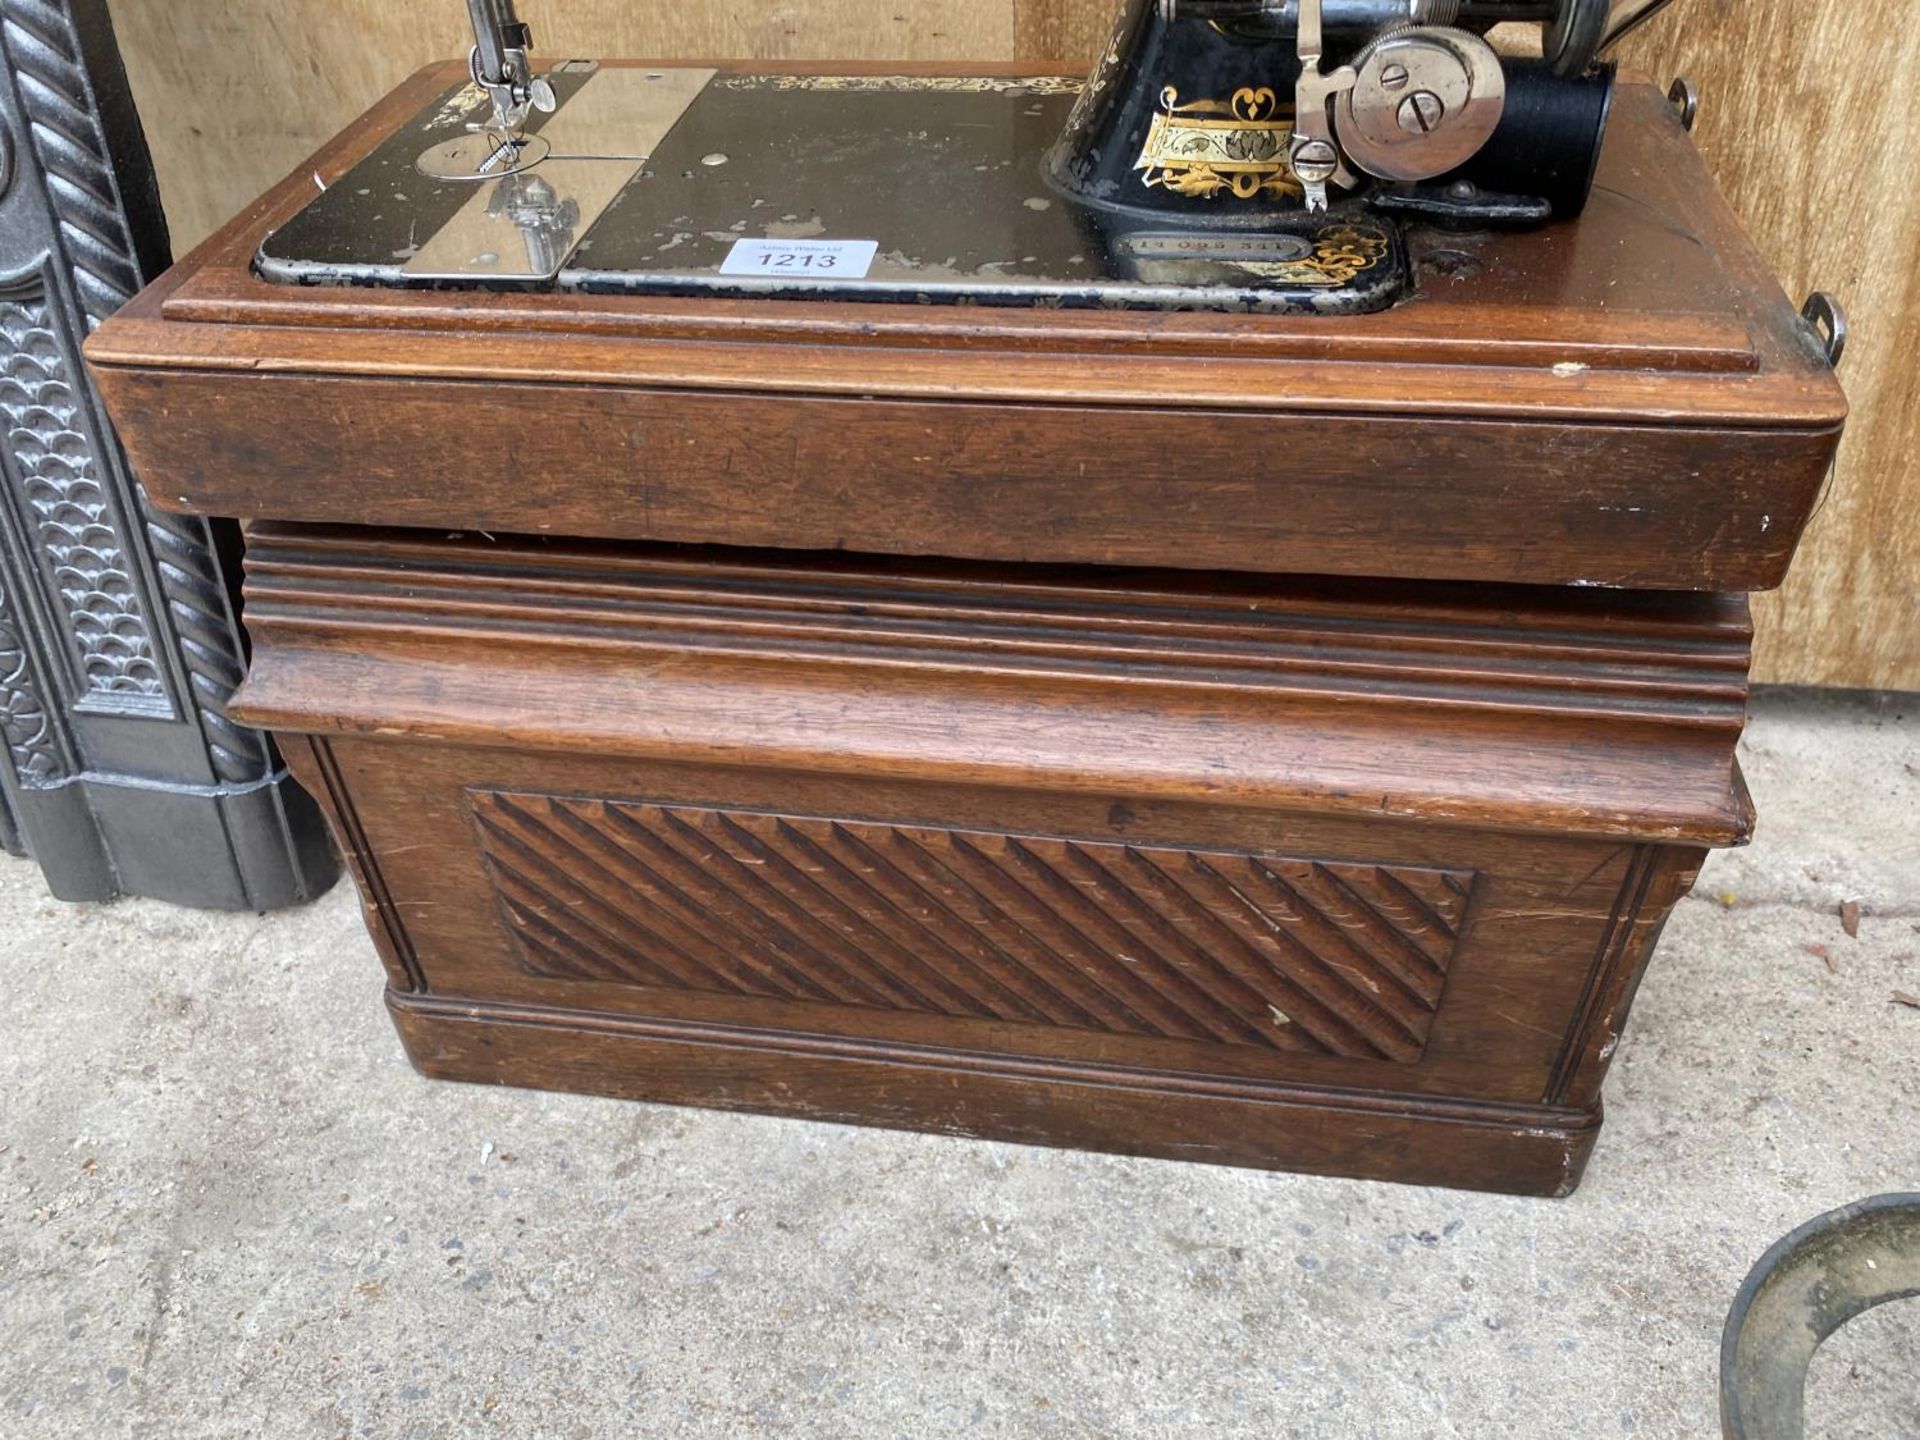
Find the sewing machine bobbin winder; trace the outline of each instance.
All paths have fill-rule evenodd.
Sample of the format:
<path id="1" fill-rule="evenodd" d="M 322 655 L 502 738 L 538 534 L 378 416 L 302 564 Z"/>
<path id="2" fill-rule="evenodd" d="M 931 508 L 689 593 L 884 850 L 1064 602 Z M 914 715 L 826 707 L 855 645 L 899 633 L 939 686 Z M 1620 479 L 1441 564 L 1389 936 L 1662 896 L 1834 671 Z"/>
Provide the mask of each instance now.
<path id="1" fill-rule="evenodd" d="M 138 470 L 158 505 L 251 518 L 245 617 L 255 650 L 236 714 L 277 731 L 352 859 L 406 1049 L 425 1074 L 1326 1173 L 1559 1195 L 1576 1185 L 1600 1128 L 1600 1087 L 1661 925 L 1711 847 L 1742 842 L 1753 820 L 1736 762 L 1750 647 L 1745 592 L 1779 585 L 1832 459 L 1846 407 L 1833 373 L 1845 326 L 1832 302 L 1788 305 L 1688 141 L 1692 102 L 1611 70 L 1608 47 L 1660 0 L 1132 0 L 1090 78 L 1012 67 L 540 62 L 509 4 L 473 0 L 473 56 L 416 76 L 99 330 L 88 354 Z M 1537 27 L 1540 56 L 1516 61 L 1488 40 L 1500 21 Z"/>

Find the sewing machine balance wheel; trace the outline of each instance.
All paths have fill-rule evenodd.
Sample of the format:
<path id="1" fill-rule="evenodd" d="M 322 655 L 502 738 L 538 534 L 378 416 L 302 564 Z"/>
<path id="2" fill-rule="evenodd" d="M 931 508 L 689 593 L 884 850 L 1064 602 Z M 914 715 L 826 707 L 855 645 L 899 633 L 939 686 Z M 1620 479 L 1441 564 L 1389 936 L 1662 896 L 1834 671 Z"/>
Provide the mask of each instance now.
<path id="1" fill-rule="evenodd" d="M 1608 0 L 1564 0 L 1559 13 L 1547 31 L 1544 40 L 1544 56 L 1556 76 L 1566 77 L 1580 75 L 1594 63 L 1614 27 L 1610 23 L 1617 7 Z M 1636 8 L 1630 3 L 1626 8 Z"/>
<path id="2" fill-rule="evenodd" d="M 1440 29 L 1391 33 L 1375 41 L 1355 58 L 1353 84 L 1339 93 L 1337 136 L 1353 163 L 1368 174 L 1385 180 L 1420 181 L 1450 172 L 1471 160 L 1493 136 L 1503 113 L 1507 84 L 1498 56 L 1485 41 L 1463 30 Z"/>

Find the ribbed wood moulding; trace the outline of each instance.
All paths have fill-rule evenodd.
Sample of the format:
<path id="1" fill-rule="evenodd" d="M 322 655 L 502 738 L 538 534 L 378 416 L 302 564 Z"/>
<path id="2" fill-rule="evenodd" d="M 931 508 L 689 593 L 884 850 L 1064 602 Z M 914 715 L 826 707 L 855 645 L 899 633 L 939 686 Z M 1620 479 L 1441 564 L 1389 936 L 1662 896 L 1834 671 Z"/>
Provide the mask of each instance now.
<path id="1" fill-rule="evenodd" d="M 1920 445 L 1920 368 L 1903 362 L 1903 346 L 1920 325 L 1920 204 L 1905 174 L 1920 139 L 1911 96 L 1920 86 L 1920 34 L 1902 0 L 1809 0 L 1805 3 L 1732 5 L 1682 0 L 1629 45 L 1627 60 L 1662 82 L 1686 72 L 1705 96 L 1697 139 L 1717 177 L 1795 299 L 1816 288 L 1834 289 L 1851 308 L 1855 334 L 1844 373 L 1856 410 L 1830 493 L 1784 590 L 1759 600 L 1758 680 L 1920 689 L 1920 490 L 1905 483 L 1906 460 Z M 457 0 L 427 0 L 403 6 L 292 0 L 269 7 L 113 0 L 112 9 L 156 157 L 177 246 L 196 243 L 420 65 L 461 53 L 465 18 Z M 1019 57 L 1089 63 L 1114 9 L 1106 0 L 1010 0 L 978 7 L 945 0 L 890 4 L 837 0 L 800 7 L 704 0 L 669 8 L 593 0 L 522 0 L 547 54 L 981 60 Z M 1846 165 L 1830 164 L 1831 144 L 1786 145 L 1781 136 L 1836 136 L 1874 137 L 1849 148 Z M 1816 82 L 1806 80 L 1806 56 L 1822 57 Z"/>

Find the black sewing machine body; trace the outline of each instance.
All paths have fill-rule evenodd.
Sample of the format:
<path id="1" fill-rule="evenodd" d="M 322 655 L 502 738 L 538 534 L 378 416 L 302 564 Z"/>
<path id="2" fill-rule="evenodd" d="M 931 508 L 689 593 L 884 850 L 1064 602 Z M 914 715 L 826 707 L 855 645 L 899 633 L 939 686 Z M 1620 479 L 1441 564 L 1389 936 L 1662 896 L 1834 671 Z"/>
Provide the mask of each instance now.
<path id="1" fill-rule="evenodd" d="M 449 91 L 262 245 L 256 268 L 285 283 L 848 299 L 936 304 L 1355 313 L 1389 307 L 1413 286 L 1402 223 L 1472 227 L 1533 225 L 1577 215 L 1588 193 L 1613 87 L 1610 66 L 1495 60 L 1470 29 L 1379 26 L 1385 12 L 1513 15 L 1590 9 L 1601 0 L 1323 0 L 1330 83 L 1320 126 L 1300 123 L 1300 99 L 1322 72 L 1298 30 L 1300 0 L 1131 1 L 1090 78 L 756 73 L 566 61 L 540 74 L 526 61 L 524 26 L 506 25 L 504 62 L 475 47 L 473 85 Z M 472 0 L 478 35 L 492 34 L 483 13 L 500 0 Z M 1317 145 L 1336 157 L 1317 173 Z"/>
<path id="2" fill-rule="evenodd" d="M 1399 225 L 1359 205 L 1312 216 L 1297 204 L 1273 208 L 1254 231 L 1225 234 L 1170 223 L 1120 224 L 1050 187 L 1042 165 L 1081 93 L 1079 79 L 995 79 L 900 75 L 748 75 L 607 66 L 555 75 L 558 109 L 531 122 L 531 134 L 559 130 L 571 106 L 669 85 L 692 89 L 683 114 L 645 156 L 623 155 L 616 139 L 598 156 L 565 139 L 537 167 L 481 184 L 428 178 L 415 165 L 424 144 L 457 133 L 477 95 L 455 91 L 359 164 L 263 246 L 257 264 L 264 277 L 289 283 L 831 298 L 938 304 L 1356 311 L 1386 307 L 1405 291 L 1409 277 Z"/>
<path id="3" fill-rule="evenodd" d="M 1078 202 L 1111 214 L 1211 229 L 1258 228 L 1276 214 L 1305 207 L 1303 188 L 1292 168 L 1296 88 L 1302 68 L 1294 36 L 1239 32 L 1220 21 L 1169 18 L 1165 0 L 1132 0 L 1045 164 L 1052 185 Z M 1529 225 L 1578 215 L 1589 193 L 1611 103 L 1614 67 L 1594 62 L 1562 76 L 1548 59 L 1501 59 L 1504 100 L 1495 129 L 1469 159 L 1415 182 L 1356 173 L 1350 195 L 1373 209 L 1464 225 Z M 1350 64 L 1381 37 L 1357 22 L 1395 8 L 1388 0 L 1341 0 L 1352 18 L 1334 58 Z M 1412 105 L 1419 81 L 1401 81 Z"/>

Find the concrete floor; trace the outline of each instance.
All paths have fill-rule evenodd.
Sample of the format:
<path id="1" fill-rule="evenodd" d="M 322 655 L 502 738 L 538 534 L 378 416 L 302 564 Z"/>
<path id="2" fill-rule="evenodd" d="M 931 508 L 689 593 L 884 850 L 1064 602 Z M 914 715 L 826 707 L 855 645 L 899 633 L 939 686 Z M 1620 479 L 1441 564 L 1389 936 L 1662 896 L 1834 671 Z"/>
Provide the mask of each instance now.
<path id="1" fill-rule="evenodd" d="M 1582 1190 L 1559 1203 L 1281 1176 L 426 1082 L 407 1068 L 378 1000 L 379 971 L 346 888 L 304 912 L 263 918 L 206 916 L 144 903 L 68 908 L 49 900 L 30 865 L 0 860 L 0 1436 L 929 1436 L 1705 1436 L 1717 1433 L 1714 1383 L 1720 1324 L 1738 1283 L 1768 1242 L 1819 1211 L 1879 1191 L 1920 1188 L 1920 1011 L 1891 1003 L 1894 989 L 1920 993 L 1920 700 L 1844 701 L 1762 696 L 1745 752 L 1763 829 L 1752 849 L 1717 859 L 1668 928 L 1610 1082 L 1608 1127 Z M 1920 1436 L 1920 1300 L 1859 1320 L 1821 1352 L 1811 1404 L 1816 1436 Z M 1836 913 L 1847 898 L 1862 904 L 1858 938 L 1848 938 Z"/>

